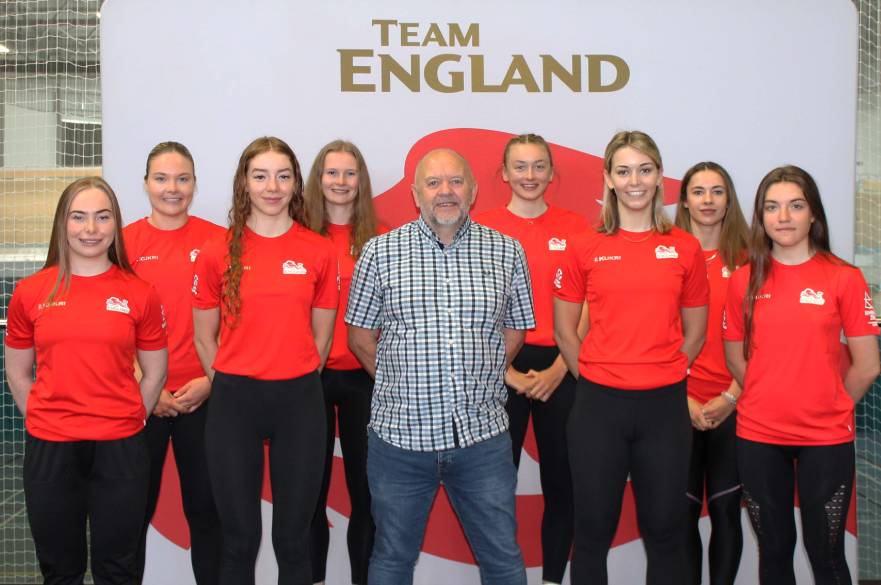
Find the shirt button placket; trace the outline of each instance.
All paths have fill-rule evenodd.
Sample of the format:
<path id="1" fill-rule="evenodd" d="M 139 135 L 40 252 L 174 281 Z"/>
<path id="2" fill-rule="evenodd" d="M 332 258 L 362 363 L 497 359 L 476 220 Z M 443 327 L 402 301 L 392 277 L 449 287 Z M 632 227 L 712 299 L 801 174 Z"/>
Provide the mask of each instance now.
<path id="1" fill-rule="evenodd" d="M 453 260 L 449 250 L 445 250 L 442 256 L 443 266 L 443 288 L 447 339 L 446 369 L 448 374 L 445 386 L 445 400 L 453 417 L 453 424 L 455 427 L 455 390 L 456 386 L 455 373 L 455 333 L 456 329 L 455 318 L 453 282 L 451 274 L 450 264 Z"/>

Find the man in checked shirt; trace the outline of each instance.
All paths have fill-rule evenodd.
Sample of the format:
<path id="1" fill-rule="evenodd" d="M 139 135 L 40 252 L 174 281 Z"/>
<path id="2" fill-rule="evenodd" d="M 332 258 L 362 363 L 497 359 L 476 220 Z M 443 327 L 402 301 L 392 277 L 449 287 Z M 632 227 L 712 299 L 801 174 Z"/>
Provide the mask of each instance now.
<path id="1" fill-rule="evenodd" d="M 355 268 L 346 316 L 350 348 L 376 380 L 368 436 L 368 478 L 377 533 L 368 573 L 369 585 L 411 584 L 431 505 L 440 484 L 444 485 L 475 555 L 483 585 L 526 585 L 523 559 L 516 538 L 515 500 L 516 472 L 512 462 L 505 403 L 504 371 L 523 343 L 525 330 L 535 326 L 531 288 L 524 253 L 517 241 L 471 221 L 468 213 L 478 189 L 467 161 L 452 149 L 431 150 L 417 165 L 412 192 L 421 213 L 419 218 L 367 243 Z"/>

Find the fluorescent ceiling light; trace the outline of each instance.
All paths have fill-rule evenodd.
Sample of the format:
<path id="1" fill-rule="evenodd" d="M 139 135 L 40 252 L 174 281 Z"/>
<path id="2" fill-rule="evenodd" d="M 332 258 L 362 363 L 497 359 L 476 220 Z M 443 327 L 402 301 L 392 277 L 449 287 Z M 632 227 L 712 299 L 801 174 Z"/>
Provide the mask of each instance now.
<path id="1" fill-rule="evenodd" d="M 0 54 L 6 54 L 10 52 L 10 49 L 4 44 L 0 44 Z"/>
<path id="2" fill-rule="evenodd" d="M 95 125 L 102 125 L 102 120 L 68 117 L 61 118 L 61 122 L 69 124 Z"/>

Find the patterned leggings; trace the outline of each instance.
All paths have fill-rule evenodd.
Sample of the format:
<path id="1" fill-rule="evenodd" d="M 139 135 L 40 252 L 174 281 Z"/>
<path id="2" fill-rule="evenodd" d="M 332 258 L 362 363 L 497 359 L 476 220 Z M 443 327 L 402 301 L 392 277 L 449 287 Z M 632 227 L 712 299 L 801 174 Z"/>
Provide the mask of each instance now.
<path id="1" fill-rule="evenodd" d="M 796 529 L 793 516 L 794 492 L 798 489 L 804 544 L 812 569 L 816 585 L 848 585 L 852 583 L 844 553 L 845 523 L 851 499 L 855 469 L 854 443 L 823 446 L 795 446 L 760 443 L 738 438 L 737 443 L 738 465 L 749 515 L 759 543 L 759 580 L 762 585 L 795 585 L 793 555 L 796 543 Z"/>

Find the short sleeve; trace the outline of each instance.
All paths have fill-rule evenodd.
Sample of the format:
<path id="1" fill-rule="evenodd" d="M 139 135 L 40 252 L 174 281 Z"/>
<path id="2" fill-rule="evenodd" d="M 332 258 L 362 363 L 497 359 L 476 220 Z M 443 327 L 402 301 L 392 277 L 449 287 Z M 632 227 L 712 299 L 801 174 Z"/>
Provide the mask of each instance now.
<path id="1" fill-rule="evenodd" d="M 586 276 L 579 261 L 583 247 L 583 240 L 578 238 L 567 249 L 561 257 L 559 265 L 554 270 L 552 288 L 554 296 L 562 300 L 574 303 L 583 303 L 586 299 Z"/>
<path id="2" fill-rule="evenodd" d="M 535 318 L 533 306 L 533 298 L 531 282 L 526 262 L 525 254 L 520 244 L 514 240 L 514 254 L 512 282 L 512 291 L 508 308 L 503 324 L 507 329 L 530 329 L 535 327 Z"/>
<path id="3" fill-rule="evenodd" d="M 225 251 L 219 240 L 211 240 L 198 255 L 195 263 L 192 290 L 194 296 L 193 303 L 194 308 L 205 310 L 220 307 L 222 288 L 222 259 Z"/>
<path id="4" fill-rule="evenodd" d="M 145 301 L 142 317 L 136 325 L 136 345 L 139 350 L 158 350 L 167 347 L 165 312 L 156 289 L 151 285 Z"/>
<path id="5" fill-rule="evenodd" d="M 722 329 L 722 333 L 724 341 L 742 341 L 744 337 L 743 310 L 743 302 L 747 283 L 749 275 L 749 267 L 740 267 L 731 277 L 729 284 L 726 302 L 723 312 Z"/>
<path id="6" fill-rule="evenodd" d="M 25 294 L 21 286 L 17 286 L 8 305 L 7 316 L 7 326 L 5 338 L 5 345 L 14 349 L 28 349 L 34 347 L 34 324 L 25 305 L 26 303 L 24 299 Z"/>
<path id="7" fill-rule="evenodd" d="M 378 257 L 376 252 L 378 239 L 374 238 L 365 245 L 355 267 L 351 284 L 345 320 L 346 324 L 372 330 L 380 328 L 380 319 L 383 301 L 382 292 L 379 279 Z"/>
<path id="8" fill-rule="evenodd" d="M 340 285 L 338 260 L 334 251 L 328 242 L 319 261 L 319 272 L 312 304 L 312 308 L 337 309 L 339 305 L 339 289 Z"/>
<path id="9" fill-rule="evenodd" d="M 694 246 L 694 251 L 686 268 L 682 291 L 680 297 L 680 306 L 688 308 L 704 306 L 709 304 L 709 285 L 707 276 L 706 263 L 700 246 Z"/>
<path id="10" fill-rule="evenodd" d="M 879 335 L 878 322 L 870 292 L 863 275 L 859 269 L 847 267 L 843 272 L 838 293 L 837 301 L 845 337 L 853 337 L 873 335 Z"/>

